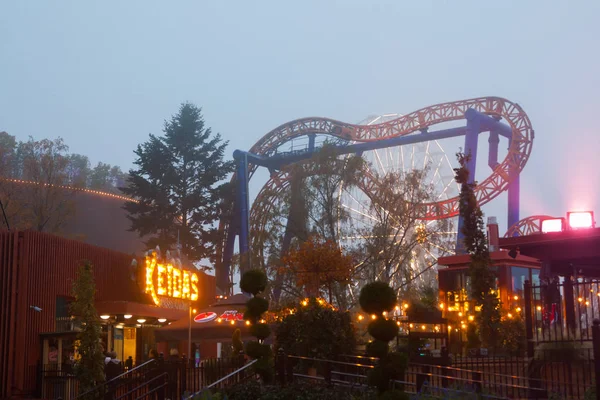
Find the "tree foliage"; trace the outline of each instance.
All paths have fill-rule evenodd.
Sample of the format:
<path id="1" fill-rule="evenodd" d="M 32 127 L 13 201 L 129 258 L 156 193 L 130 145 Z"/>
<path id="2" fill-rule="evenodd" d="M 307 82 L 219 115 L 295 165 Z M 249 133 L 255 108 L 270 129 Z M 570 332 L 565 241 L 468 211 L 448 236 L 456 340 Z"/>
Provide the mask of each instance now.
<path id="1" fill-rule="evenodd" d="M 71 304 L 71 312 L 76 319 L 81 323 L 82 329 L 77 336 L 78 345 L 77 349 L 80 356 L 75 367 L 75 373 L 80 385 L 80 393 L 83 393 L 104 382 L 104 360 L 103 351 L 101 343 L 101 325 L 94 305 L 95 297 L 95 285 L 92 267 L 89 262 L 85 262 L 79 269 L 77 277 L 73 284 L 73 288 L 72 293 L 75 301 Z"/>
<path id="2" fill-rule="evenodd" d="M 150 237 L 145 244 L 150 248 L 157 246 L 164 250 L 172 249 L 180 237 L 183 255 L 193 262 L 206 258 L 214 259 L 214 247 L 218 240 L 218 231 L 213 223 L 219 218 L 220 203 L 228 186 L 222 182 L 233 169 L 233 163 L 222 161 L 227 142 L 222 141 L 220 134 L 213 135 L 211 129 L 206 127 L 200 108 L 190 103 L 183 103 L 179 109 L 178 113 L 164 124 L 164 136 L 160 137 L 150 134 L 148 141 L 137 146 L 135 163 L 136 168 L 130 171 L 129 186 L 122 190 L 138 202 L 127 202 L 125 208 L 128 212 L 132 231 L 136 231 L 141 237 Z"/>
<path id="3" fill-rule="evenodd" d="M 100 163 L 109 168 L 109 178 L 101 185 L 92 185 L 91 178 L 96 169 L 91 170 L 88 157 L 78 154 L 68 153 L 68 145 L 60 138 L 53 140 L 48 139 L 36 140 L 30 137 L 27 141 L 18 142 L 15 137 L 5 132 L 0 132 L 0 194 L 11 228 L 22 230 L 29 229 L 54 233 L 60 233 L 75 211 L 74 188 L 90 188 L 113 193 L 118 192 L 117 185 L 125 182 L 125 176 L 118 167 Z M 0 226 L 4 225 L 3 218 Z M 28 182 L 15 182 L 15 180 Z"/>
<path id="4" fill-rule="evenodd" d="M 304 287 L 308 296 L 317 298 L 320 294 L 320 289 L 323 287 L 328 288 L 330 304 L 333 301 L 332 296 L 332 288 L 335 283 L 347 283 L 351 276 L 353 265 L 353 260 L 351 256 L 345 255 L 337 244 L 331 240 L 324 240 L 312 235 L 308 240 L 300 244 L 299 247 L 294 248 L 285 255 L 283 261 L 285 265 L 282 272 L 285 273 L 290 273 L 294 275 L 296 284 L 300 287 Z"/>
<path id="5" fill-rule="evenodd" d="M 459 209 L 463 224 L 462 232 L 464 236 L 464 249 L 471 258 L 468 271 L 471 283 L 471 291 L 470 295 L 476 306 L 481 306 L 481 312 L 477 315 L 480 336 L 485 346 L 494 347 L 498 345 L 500 324 L 501 320 L 499 299 L 494 292 L 496 288 L 496 275 L 492 268 L 492 263 L 489 252 L 482 212 L 477 202 L 474 192 L 476 184 L 469 181 L 469 170 L 466 168 L 471 155 L 460 154 L 456 155 L 461 166 L 455 170 L 455 179 L 460 186 Z"/>
<path id="6" fill-rule="evenodd" d="M 278 323 L 275 329 L 276 343 L 276 348 L 282 348 L 286 354 L 323 359 L 331 359 L 341 354 L 353 354 L 356 344 L 351 315 L 347 312 L 336 310 L 329 306 L 320 304 L 316 299 L 312 298 L 304 305 L 298 305 L 297 309 L 293 314 L 287 315 Z"/>

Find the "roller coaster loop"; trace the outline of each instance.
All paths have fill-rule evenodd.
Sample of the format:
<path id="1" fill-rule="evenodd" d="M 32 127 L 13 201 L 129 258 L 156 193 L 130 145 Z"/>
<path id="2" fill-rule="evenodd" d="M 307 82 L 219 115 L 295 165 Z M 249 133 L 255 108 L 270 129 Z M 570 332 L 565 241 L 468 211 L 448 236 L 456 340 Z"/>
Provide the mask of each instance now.
<path id="1" fill-rule="evenodd" d="M 478 136 L 483 132 L 489 132 L 489 149 L 488 164 L 492 170 L 491 175 L 476 185 L 475 193 L 479 204 L 483 205 L 496 197 L 503 191 L 508 190 L 508 227 L 519 222 L 519 175 L 526 164 L 531 152 L 534 134 L 529 118 L 519 105 L 498 97 L 482 97 L 466 100 L 443 103 L 427 107 L 384 123 L 371 125 L 355 125 L 326 118 L 315 117 L 299 119 L 283 124 L 265 135 L 247 152 L 236 150 L 233 155 L 237 163 L 237 169 L 232 181 L 236 181 L 238 190 L 235 204 L 231 205 L 232 215 L 219 221 L 223 240 L 217 248 L 217 285 L 226 292 L 230 291 L 229 273 L 235 239 L 239 235 L 240 256 L 243 268 L 248 268 L 249 223 L 250 211 L 248 195 L 248 182 L 259 165 L 268 168 L 274 177 L 283 166 L 296 162 L 309 159 L 318 148 L 315 144 L 315 135 L 327 135 L 340 140 L 336 150 L 340 154 L 361 154 L 365 151 L 465 135 L 465 153 L 471 153 L 471 158 L 468 167 L 470 171 L 470 181 L 474 183 Z M 420 218 L 427 220 L 449 218 L 458 215 L 458 196 L 445 200 L 421 205 Z M 301 136 L 309 137 L 309 148 L 304 151 L 280 154 L 277 150 L 286 143 Z M 429 128 L 437 124 L 466 119 L 466 126 L 429 132 Z M 498 162 L 498 146 L 501 135 L 510 141 L 507 154 L 502 162 Z M 278 182 L 285 177 L 280 174 Z M 458 243 L 462 242 L 459 234 Z"/>

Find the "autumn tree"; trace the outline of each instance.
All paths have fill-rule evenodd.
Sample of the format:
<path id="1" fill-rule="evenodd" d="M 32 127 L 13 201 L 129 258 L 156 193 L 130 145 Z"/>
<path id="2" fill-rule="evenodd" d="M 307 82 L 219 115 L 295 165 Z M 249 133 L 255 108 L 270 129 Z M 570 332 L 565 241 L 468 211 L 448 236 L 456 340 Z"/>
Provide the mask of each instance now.
<path id="1" fill-rule="evenodd" d="M 462 244 L 466 253 L 470 255 L 469 274 L 471 285 L 470 296 L 476 306 L 481 307 L 481 312 L 477 314 L 480 338 L 487 347 L 494 347 L 498 344 L 501 321 L 500 304 L 498 297 L 494 292 L 496 288 L 496 275 L 492 268 L 492 261 L 490 257 L 482 211 L 477 202 L 474 191 L 477 183 L 469 182 L 469 171 L 467 167 L 470 156 L 461 153 L 457 154 L 460 167 L 455 169 L 455 180 L 460 185 L 459 208 L 460 216 L 463 222 L 462 232 L 464 236 Z"/>
<path id="2" fill-rule="evenodd" d="M 336 243 L 332 240 L 328 240 L 322 239 L 316 236 L 311 236 L 308 240 L 302 243 L 298 247 L 291 250 L 286 254 L 283 261 L 285 266 L 288 270 L 283 272 L 292 274 L 297 285 L 305 288 L 306 292 L 309 297 L 318 297 L 320 293 L 321 288 L 326 287 L 329 297 L 329 302 L 333 304 L 333 298 L 332 291 L 334 283 L 347 283 L 350 277 L 353 266 L 353 261 L 352 257 L 345 255 Z"/>
<path id="3" fill-rule="evenodd" d="M 68 163 L 66 169 L 67 177 L 69 185 L 74 187 L 85 188 L 88 186 L 88 181 L 90 173 L 90 162 L 87 156 L 79 154 L 69 154 L 67 158 L 68 158 Z"/>
<path id="4" fill-rule="evenodd" d="M 140 237 L 149 237 L 145 244 L 151 248 L 159 245 L 162 250 L 173 249 L 179 237 L 183 254 L 193 263 L 205 258 L 214 259 L 214 245 L 220 240 L 217 229 L 214 224 L 219 217 L 220 203 L 228 187 L 223 181 L 233 170 L 233 163 L 223 159 L 227 142 L 222 141 L 220 134 L 213 135 L 211 129 L 206 127 L 200 108 L 190 103 L 184 103 L 171 119 L 165 122 L 164 136 L 160 137 L 151 134 L 149 140 L 139 145 L 136 150 L 135 169 L 131 170 L 127 187 L 122 188 L 123 192 L 136 200 L 125 205 L 131 224 L 131 230 L 137 232 Z"/>
<path id="5" fill-rule="evenodd" d="M 45 139 L 37 141 L 30 137 L 29 141 L 19 143 L 17 153 L 22 163 L 22 179 L 36 183 L 27 187 L 20 201 L 27 214 L 21 216 L 28 221 L 30 229 L 55 233 L 60 231 L 74 212 L 74 191 L 61 187 L 68 184 L 68 178 L 67 171 L 68 159 L 67 155 L 68 147 L 61 138 L 53 140 Z"/>
<path id="6" fill-rule="evenodd" d="M 360 261 L 355 271 L 355 279 L 360 284 L 377 280 L 388 282 L 394 289 L 406 292 L 418 290 L 418 285 L 411 285 L 415 280 L 425 282 L 430 279 L 418 279 L 432 276 L 435 272 L 432 268 L 438 260 L 431 255 L 442 253 L 451 246 L 445 233 L 451 231 L 451 224 L 448 220 L 428 221 L 422 220 L 422 204 L 436 201 L 433 186 L 427 183 L 428 168 L 401 172 L 389 171 L 382 177 L 370 171 L 369 178 L 371 182 L 369 212 L 370 218 L 367 225 L 359 230 L 360 234 L 364 239 L 364 245 L 355 250 Z"/>

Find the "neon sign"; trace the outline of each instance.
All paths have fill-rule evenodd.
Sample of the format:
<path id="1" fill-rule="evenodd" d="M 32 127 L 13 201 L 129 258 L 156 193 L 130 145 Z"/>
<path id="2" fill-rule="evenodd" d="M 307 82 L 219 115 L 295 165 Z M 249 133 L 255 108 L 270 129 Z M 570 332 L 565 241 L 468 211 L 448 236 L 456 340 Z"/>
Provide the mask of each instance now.
<path id="1" fill-rule="evenodd" d="M 225 321 L 226 322 L 231 322 L 242 321 L 244 320 L 243 316 L 244 314 L 238 311 L 234 310 L 227 310 L 229 311 L 224 311 L 218 319 L 217 322 Z M 199 314 L 194 317 L 194 322 L 199 323 L 205 323 L 213 321 L 218 318 L 216 312 L 204 312 Z"/>
<path id="2" fill-rule="evenodd" d="M 160 297 L 194 301 L 198 300 L 199 293 L 198 288 L 198 275 L 194 272 L 177 268 L 170 263 L 159 263 L 155 252 L 150 256 L 146 256 L 146 287 L 145 292 L 150 294 L 155 304 L 160 306 Z"/>

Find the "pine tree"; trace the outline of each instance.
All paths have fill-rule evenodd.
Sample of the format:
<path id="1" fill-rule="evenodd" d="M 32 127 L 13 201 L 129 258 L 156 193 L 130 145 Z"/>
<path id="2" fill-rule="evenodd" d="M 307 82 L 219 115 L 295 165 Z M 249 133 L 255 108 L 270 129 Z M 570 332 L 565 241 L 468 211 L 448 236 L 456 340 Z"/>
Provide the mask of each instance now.
<path id="1" fill-rule="evenodd" d="M 80 385 L 80 394 L 87 392 L 96 386 L 104 382 L 104 362 L 103 351 L 101 343 L 101 325 L 94 305 L 95 297 L 95 285 L 92 268 L 90 262 L 85 262 L 79 269 L 77 277 L 73 284 L 73 296 L 75 299 L 71 306 L 71 312 L 82 327 L 82 331 L 78 333 L 77 339 L 78 343 L 78 352 L 80 357 L 76 364 L 75 373 Z"/>
<path id="2" fill-rule="evenodd" d="M 211 128 L 206 128 L 201 109 L 190 103 L 183 103 L 178 113 L 165 123 L 164 136 L 160 137 L 151 134 L 149 140 L 137 147 L 135 164 L 138 169 L 131 170 L 127 188 L 120 188 L 124 193 L 139 201 L 126 203 L 125 207 L 132 223 L 131 230 L 138 232 L 140 237 L 149 236 L 146 244 L 150 249 L 158 245 L 163 250 L 172 250 L 179 237 L 183 253 L 190 261 L 195 262 L 205 258 L 214 259 L 214 246 L 218 239 L 218 232 L 213 223 L 219 218 L 220 202 L 229 186 L 222 182 L 233 169 L 233 163 L 223 161 L 224 152 L 228 142 L 222 140 L 220 134 L 212 135 Z"/>
<path id="3" fill-rule="evenodd" d="M 458 153 L 457 157 L 461 168 L 455 169 L 455 179 L 460 186 L 459 206 L 460 216 L 463 221 L 464 249 L 471 257 L 468 271 L 471 283 L 470 295 L 476 306 L 481 307 L 481 311 L 478 315 L 479 333 L 484 345 L 494 348 L 498 343 L 498 334 L 501 320 L 499 299 L 494 293 L 496 276 L 492 268 L 492 261 L 490 257 L 483 218 L 483 214 L 477 202 L 474 192 L 476 184 L 468 182 L 469 172 L 467 166 L 470 156 Z"/>

